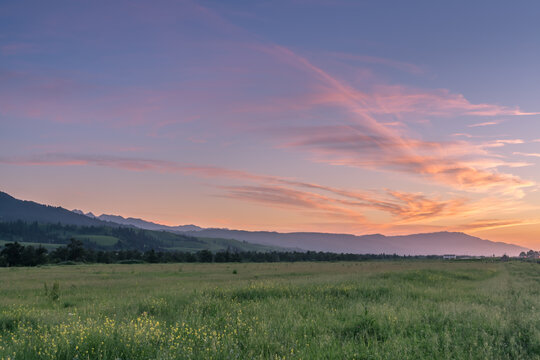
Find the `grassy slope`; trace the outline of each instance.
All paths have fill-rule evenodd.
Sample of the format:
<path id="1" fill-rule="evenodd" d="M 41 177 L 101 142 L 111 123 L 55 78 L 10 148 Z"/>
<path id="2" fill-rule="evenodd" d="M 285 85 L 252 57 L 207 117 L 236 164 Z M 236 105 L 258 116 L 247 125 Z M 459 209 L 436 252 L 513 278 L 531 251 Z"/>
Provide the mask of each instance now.
<path id="1" fill-rule="evenodd" d="M 90 265 L 85 266 L 0 269 L 0 348 L 0 358 L 29 359 L 72 359 L 76 357 L 94 359 L 161 359 L 208 358 L 227 359 L 236 358 L 369 359 L 540 359 L 540 265 L 532 263 L 510 263 L 397 261 L 392 262 L 330 263 L 226 264 Z M 59 299 L 54 301 L 43 293 L 43 282 L 60 284 Z"/>

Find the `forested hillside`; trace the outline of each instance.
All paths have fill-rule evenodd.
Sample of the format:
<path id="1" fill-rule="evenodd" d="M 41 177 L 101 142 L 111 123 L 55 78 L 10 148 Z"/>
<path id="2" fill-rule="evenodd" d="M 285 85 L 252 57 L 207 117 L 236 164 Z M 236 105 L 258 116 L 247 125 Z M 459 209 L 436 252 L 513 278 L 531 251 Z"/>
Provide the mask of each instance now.
<path id="1" fill-rule="evenodd" d="M 19 220 L 14 222 L 0 222 L 0 246 L 9 242 L 14 242 L 38 244 L 46 244 L 49 248 L 69 243 L 72 238 L 79 240 L 88 248 L 98 250 L 118 250 L 127 249 L 143 251 L 153 249 L 157 251 L 198 251 L 204 249 L 215 251 L 225 250 L 238 251 L 269 251 L 278 250 L 283 248 L 253 244 L 229 239 L 201 238 L 162 231 L 155 231 L 126 227 L 98 226 L 83 226 L 56 224 L 51 223 L 41 224 L 37 222 L 29 223 Z"/>

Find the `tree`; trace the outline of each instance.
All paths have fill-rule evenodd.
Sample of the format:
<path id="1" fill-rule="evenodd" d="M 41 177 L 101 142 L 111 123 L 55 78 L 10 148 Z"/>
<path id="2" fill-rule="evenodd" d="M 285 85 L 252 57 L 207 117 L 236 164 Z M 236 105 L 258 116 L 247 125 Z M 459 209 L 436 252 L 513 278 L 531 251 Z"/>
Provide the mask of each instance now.
<path id="1" fill-rule="evenodd" d="M 43 247 L 40 245 L 35 251 L 35 265 L 41 265 L 47 263 L 47 256 L 48 250 Z"/>
<path id="2" fill-rule="evenodd" d="M 157 263 L 159 262 L 159 258 L 156 253 L 154 249 L 152 249 L 144 253 L 144 260 L 150 263 Z"/>
<path id="3" fill-rule="evenodd" d="M 13 243 L 9 243 L 5 244 L 4 249 L 0 253 L 0 255 L 4 256 L 6 260 L 8 266 L 22 266 L 22 256 L 24 247 L 17 242 Z"/>
<path id="4" fill-rule="evenodd" d="M 197 258 L 199 262 L 212 262 L 213 260 L 213 256 L 212 252 L 206 249 L 205 249 L 197 252 Z"/>
<path id="5" fill-rule="evenodd" d="M 36 265 L 35 261 L 36 261 L 35 257 L 36 255 L 35 248 L 32 246 L 25 246 L 21 254 L 21 264 L 24 266 L 34 266 Z"/>
<path id="6" fill-rule="evenodd" d="M 82 241 L 72 238 L 71 237 L 70 242 L 67 246 L 68 256 L 68 260 L 75 261 L 82 261 L 84 257 L 85 251 Z"/>

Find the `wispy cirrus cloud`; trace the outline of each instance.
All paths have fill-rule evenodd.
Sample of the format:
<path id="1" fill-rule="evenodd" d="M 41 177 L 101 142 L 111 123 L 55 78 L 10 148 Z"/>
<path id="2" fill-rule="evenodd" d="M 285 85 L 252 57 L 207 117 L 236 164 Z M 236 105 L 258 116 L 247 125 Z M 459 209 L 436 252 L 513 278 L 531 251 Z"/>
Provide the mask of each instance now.
<path id="1" fill-rule="evenodd" d="M 286 207 L 318 212 L 322 215 L 329 215 L 351 221 L 365 221 L 364 210 L 369 209 L 384 212 L 406 222 L 433 219 L 460 214 L 466 211 L 468 201 L 463 198 L 444 200 L 428 197 L 422 194 L 387 190 L 383 193 L 354 191 L 332 187 L 275 176 L 255 174 L 249 172 L 213 166 L 203 166 L 151 159 L 102 155 L 73 155 L 52 153 L 50 154 L 13 158 L 0 158 L 0 164 L 31 166 L 92 166 L 109 167 L 132 171 L 176 172 L 211 179 L 233 179 L 244 183 L 247 182 L 256 185 L 236 185 L 232 186 L 216 185 L 223 192 L 220 196 L 264 204 L 271 206 Z"/>
<path id="2" fill-rule="evenodd" d="M 337 218 L 358 223 L 365 223 L 365 218 L 360 211 L 356 211 L 345 206 L 340 206 L 338 201 L 329 197 L 312 192 L 300 191 L 296 189 L 288 188 L 281 186 L 243 186 L 221 187 L 227 192 L 221 196 L 238 200 L 255 202 L 269 206 L 274 206 L 282 208 L 289 208 L 300 209 L 306 211 L 315 211 L 319 216 Z"/>
<path id="3" fill-rule="evenodd" d="M 438 182 L 460 189 L 478 191 L 498 191 L 523 196 L 523 189 L 534 184 L 509 173 L 501 173 L 496 169 L 500 166 L 518 166 L 511 163 L 493 159 L 495 156 L 475 145 L 464 141 L 452 143 L 431 142 L 413 138 L 397 127 L 387 127 L 380 116 L 389 115 L 399 118 L 405 114 L 440 116 L 476 115 L 481 116 L 512 115 L 530 115 L 535 113 L 524 112 L 519 109 L 489 104 L 472 104 L 459 94 L 452 94 L 446 90 L 424 91 L 413 90 L 402 86 L 379 86 L 371 93 L 360 91 L 286 48 L 276 46 L 264 49 L 280 59 L 309 73 L 324 84 L 325 95 L 316 97 L 311 105 L 331 105 L 341 107 L 349 112 L 349 116 L 343 116 L 339 122 L 344 125 L 308 126 L 295 133 L 295 128 L 287 127 L 285 131 L 286 147 L 306 150 L 314 154 L 316 160 L 334 164 L 391 170 L 428 177 Z M 497 146 L 520 143 L 521 140 L 502 140 L 497 142 Z"/>
<path id="4" fill-rule="evenodd" d="M 341 165 L 381 169 L 424 176 L 450 186 L 471 191 L 486 191 L 493 190 L 505 193 L 514 193 L 520 196 L 522 189 L 533 185 L 533 182 L 524 180 L 510 174 L 497 172 L 496 168 L 503 166 L 512 167 L 527 165 L 522 163 L 503 161 L 486 153 L 482 148 L 459 141 L 442 143 L 438 142 L 429 142 L 409 138 L 392 136 L 381 132 L 375 133 L 361 126 L 336 126 L 332 127 L 317 127 L 290 129 L 287 136 L 291 140 L 284 146 L 308 150 L 316 156 L 316 160 Z"/>
<path id="5" fill-rule="evenodd" d="M 497 139 L 497 140 L 485 143 L 481 145 L 481 147 L 486 148 L 493 148 L 502 147 L 508 145 L 512 145 L 523 144 L 526 142 L 521 139 Z"/>
<path id="6" fill-rule="evenodd" d="M 110 59 L 125 59 L 116 37 L 110 54 L 102 59 L 104 66 L 112 69 L 110 73 L 58 72 L 6 72 L 0 73 L 0 111 L 7 119 L 28 118 L 67 123 L 103 124 L 143 132 L 145 137 L 175 139 L 181 136 L 195 142 L 207 140 L 209 130 L 233 136 L 247 134 L 256 139 L 271 139 L 270 145 L 311 154 L 313 161 L 394 173 L 455 189 L 466 191 L 467 195 L 435 195 L 384 189 L 384 179 L 379 191 L 355 191 L 244 171 L 153 159 L 98 155 L 49 154 L 15 158 L 0 158 L 0 163 L 34 166 L 96 166 L 135 171 L 173 172 L 209 179 L 227 179 L 236 184 L 230 186 L 214 185 L 221 196 L 270 206 L 302 210 L 349 222 L 368 223 L 366 212 L 382 212 L 398 225 L 420 224 L 471 214 L 486 208 L 487 201 L 473 201 L 468 197 L 492 195 L 521 197 L 534 183 L 512 173 L 512 168 L 527 165 L 495 154 L 499 147 L 523 143 L 520 139 L 505 139 L 477 144 L 473 135 L 461 133 L 462 141 L 446 141 L 443 134 L 423 136 L 409 128 L 410 124 L 462 121 L 459 126 L 464 128 L 472 116 L 481 121 L 467 126 L 473 128 L 492 126 L 502 122 L 491 118 L 535 115 L 514 106 L 473 102 L 464 94 L 442 88 L 429 89 L 393 83 L 373 76 L 366 84 L 354 77 L 340 76 L 341 66 L 367 73 L 371 65 L 388 67 L 415 74 L 424 71 L 419 66 L 395 60 L 365 55 L 336 54 L 331 67 L 319 65 L 317 53 L 308 58 L 290 48 L 268 43 L 232 24 L 211 9 L 189 2 L 186 10 L 178 3 L 174 16 L 158 7 L 135 3 L 129 13 L 132 20 L 126 31 L 150 24 L 145 42 L 152 43 L 144 64 L 158 64 L 153 71 L 122 71 L 130 63 L 118 63 Z M 194 40 L 182 25 L 194 22 L 202 37 Z M 83 17 L 84 33 L 92 33 L 94 16 Z M 109 21 L 99 33 L 106 37 L 114 21 Z M 167 29 L 158 36 L 149 33 L 165 24 Z M 17 46 L 0 51 L 23 52 L 29 50 Z M 188 134 L 181 124 L 193 124 L 194 131 Z M 513 153 L 519 156 L 536 156 L 536 153 Z M 132 49 L 143 48 L 137 39 Z"/>
<path id="7" fill-rule="evenodd" d="M 504 139 L 502 140 L 496 140 L 497 143 L 506 144 L 522 144 L 525 142 L 521 139 Z"/>
<path id="8" fill-rule="evenodd" d="M 298 99 L 290 99 L 291 106 L 296 102 L 298 107 L 298 100 L 310 103 L 314 105 L 329 104 L 345 106 L 352 108 L 358 113 L 376 115 L 404 115 L 409 114 L 439 116 L 444 117 L 465 115 L 472 116 L 497 116 L 506 115 L 511 116 L 534 115 L 538 112 L 526 112 L 517 107 L 511 107 L 485 103 L 475 104 L 466 99 L 465 95 L 453 93 L 446 89 L 420 89 L 402 85 L 390 85 L 382 83 L 377 83 L 367 90 L 361 90 L 339 79 L 307 59 L 287 48 L 276 45 L 259 45 L 254 48 L 271 55 L 281 62 L 297 68 L 301 71 L 317 78 L 320 82 L 311 96 Z"/>
<path id="9" fill-rule="evenodd" d="M 503 121 L 486 121 L 488 122 L 484 122 L 472 124 L 468 125 L 468 127 L 472 128 L 476 127 L 480 127 L 496 125 L 501 123 Z"/>
<path id="10" fill-rule="evenodd" d="M 539 224 L 540 220 L 536 219 L 481 219 L 465 224 L 457 226 L 457 229 L 461 231 L 467 231 L 472 232 L 489 230 L 509 227 L 520 226 L 535 224 Z"/>
<path id="11" fill-rule="evenodd" d="M 540 157 L 540 153 L 533 153 L 517 152 L 513 152 L 514 155 L 524 156 L 531 157 Z"/>

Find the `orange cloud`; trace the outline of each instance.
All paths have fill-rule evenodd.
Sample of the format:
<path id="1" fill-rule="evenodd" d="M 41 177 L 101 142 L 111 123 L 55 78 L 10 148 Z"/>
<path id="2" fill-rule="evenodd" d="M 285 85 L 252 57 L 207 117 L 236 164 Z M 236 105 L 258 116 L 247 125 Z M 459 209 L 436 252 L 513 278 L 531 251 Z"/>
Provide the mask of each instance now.
<path id="1" fill-rule="evenodd" d="M 453 215 L 466 209 L 467 201 L 462 198 L 450 200 L 429 199 L 425 195 L 393 191 L 389 191 L 382 195 L 372 192 L 359 192 L 274 176 L 254 174 L 249 172 L 212 166 L 202 166 L 158 160 L 98 155 L 83 155 L 49 154 L 22 158 L 0 158 L 0 164 L 36 166 L 95 166 L 110 167 L 133 171 L 179 172 L 186 174 L 212 179 L 221 179 L 225 178 L 253 183 L 257 185 L 217 186 L 226 192 L 224 196 L 267 204 L 275 206 L 284 206 L 308 209 L 357 221 L 364 218 L 361 209 L 372 209 L 388 213 L 404 221 L 415 221 Z"/>
<path id="2" fill-rule="evenodd" d="M 309 216 L 325 219 L 320 226 L 331 226 L 332 222 L 343 224 L 344 228 L 362 232 L 371 231 L 382 231 L 394 233 L 408 229 L 416 231 L 443 230 L 476 231 L 522 224 L 512 220 L 483 220 L 476 217 L 491 214 L 501 215 L 533 210 L 513 198 L 506 198 L 504 208 L 500 209 L 501 197 L 475 200 L 461 196 L 452 195 L 446 199 L 439 196 L 431 197 L 421 193 L 415 193 L 392 190 L 376 191 L 361 191 L 338 188 L 276 176 L 258 174 L 220 167 L 185 164 L 168 161 L 99 155 L 85 155 L 49 154 L 22 158 L 0 158 L 0 164 L 35 166 L 93 166 L 110 167 L 132 171 L 176 172 L 209 179 L 208 185 L 218 190 L 216 196 L 302 212 Z M 223 179 L 235 180 L 237 184 L 223 186 Z M 392 221 L 385 220 L 381 222 L 381 213 L 392 216 Z M 459 224 L 466 218 L 468 223 Z"/>
<path id="3" fill-rule="evenodd" d="M 364 222 L 365 219 L 361 212 L 350 209 L 343 206 L 338 206 L 339 201 L 319 194 L 282 187 L 265 185 L 267 186 L 243 186 L 221 187 L 228 192 L 222 196 L 247 201 L 251 201 L 267 205 L 281 207 L 291 207 L 297 209 L 302 209 L 315 211 L 321 216 L 330 216 L 356 222 Z"/>
<path id="4" fill-rule="evenodd" d="M 474 232 L 477 231 L 482 231 L 509 227 L 536 224 L 540 223 L 540 220 L 534 220 L 530 219 L 524 220 L 508 219 L 510 220 L 490 219 L 485 219 L 481 220 L 477 220 L 463 225 L 458 226 L 458 230 Z"/>
<path id="5" fill-rule="evenodd" d="M 308 100 L 307 106 L 333 105 L 347 110 L 351 116 L 344 116 L 330 125 L 296 128 L 289 126 L 278 136 L 287 139 L 286 147 L 304 149 L 314 154 L 317 161 L 341 165 L 364 167 L 402 172 L 427 177 L 440 183 L 463 190 L 476 191 L 496 191 L 507 194 L 511 193 L 523 197 L 523 189 L 535 184 L 514 175 L 500 172 L 497 168 L 501 166 L 513 167 L 527 165 L 492 160 L 498 156 L 486 152 L 487 144 L 483 147 L 466 142 L 430 142 L 413 138 L 398 127 L 386 125 L 387 121 L 381 121 L 381 115 L 390 115 L 398 118 L 404 114 L 439 116 L 457 116 L 470 115 L 485 116 L 508 115 L 532 115 L 519 109 L 489 104 L 472 104 L 461 94 L 453 94 L 446 90 L 421 91 L 401 86 L 379 85 L 370 93 L 359 90 L 330 74 L 287 48 L 275 46 L 261 48 L 283 62 L 296 67 L 309 74 L 322 84 L 318 87 L 324 90 Z M 522 139 L 496 141 L 496 146 L 521 143 Z"/>
<path id="6" fill-rule="evenodd" d="M 535 184 L 510 174 L 497 172 L 496 167 L 505 166 L 512 167 L 529 165 L 504 161 L 491 156 L 483 149 L 462 141 L 446 142 L 429 142 L 403 137 L 392 136 L 384 133 L 374 132 L 368 127 L 356 126 L 333 126 L 290 129 L 286 132 L 291 140 L 285 146 L 309 150 L 316 155 L 316 160 L 336 164 L 381 169 L 425 176 L 444 184 L 457 188 L 472 191 L 499 191 L 503 193 L 514 193 L 521 196 L 523 189 Z M 501 140 L 505 143 L 519 143 L 520 140 Z"/>

